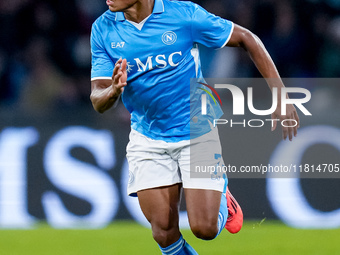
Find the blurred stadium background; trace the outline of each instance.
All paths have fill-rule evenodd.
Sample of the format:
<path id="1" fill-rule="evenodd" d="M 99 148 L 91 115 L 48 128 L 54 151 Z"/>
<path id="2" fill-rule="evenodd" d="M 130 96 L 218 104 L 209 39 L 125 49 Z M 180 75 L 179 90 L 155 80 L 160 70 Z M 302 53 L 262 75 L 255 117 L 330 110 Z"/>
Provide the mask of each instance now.
<path id="1" fill-rule="evenodd" d="M 43 0 L 0 0 L 0 250 L 0 254 L 158 254 L 157 246 L 153 243 L 150 231 L 142 226 L 147 226 L 135 199 L 126 197 L 125 189 L 128 175 L 125 154 L 129 131 L 129 115 L 121 104 L 115 109 L 103 115 L 95 113 L 89 100 L 90 88 L 90 65 L 91 61 L 89 39 L 92 22 L 107 9 L 104 0 Z M 303 86 L 312 92 L 312 99 L 308 106 L 314 115 L 312 119 L 301 116 L 303 129 L 300 134 L 309 134 L 316 141 L 305 148 L 303 156 L 292 159 L 302 164 L 340 163 L 340 124 L 338 99 L 340 92 L 337 79 L 340 75 L 340 0 L 196 0 L 207 10 L 248 28 L 257 34 L 263 41 L 278 67 L 282 77 L 297 78 L 327 78 L 316 83 L 304 81 Z M 340 224 L 340 175 L 329 178 L 301 178 L 294 176 L 286 182 L 274 179 L 256 178 L 230 179 L 230 186 L 243 208 L 247 222 L 240 235 L 219 237 L 211 246 L 194 239 L 188 230 L 184 232 L 188 239 L 203 254 L 340 254 L 340 246 L 337 241 Z M 274 150 L 291 151 L 295 148 L 280 142 L 280 133 L 271 134 L 267 129 L 231 129 L 221 127 L 221 134 L 225 160 L 234 165 L 247 164 L 267 164 L 275 159 Z M 219 51 L 212 51 L 201 46 L 201 60 L 205 77 L 220 77 L 246 78 L 259 76 L 248 56 L 242 50 L 226 48 Z M 259 89 L 254 100 L 261 103 L 268 95 L 266 89 Z M 188 227 L 183 205 L 181 220 L 183 230 Z M 128 243 L 131 237 L 139 242 L 133 247 Z"/>

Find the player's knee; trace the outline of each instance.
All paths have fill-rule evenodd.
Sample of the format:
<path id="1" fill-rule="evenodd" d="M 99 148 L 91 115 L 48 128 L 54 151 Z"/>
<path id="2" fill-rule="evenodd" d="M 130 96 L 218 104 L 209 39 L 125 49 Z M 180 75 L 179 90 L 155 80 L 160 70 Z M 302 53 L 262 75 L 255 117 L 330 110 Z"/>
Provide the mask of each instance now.
<path id="1" fill-rule="evenodd" d="M 152 232 L 154 240 L 161 246 L 163 247 L 167 247 L 168 246 L 174 242 L 174 236 L 177 236 L 179 231 L 178 227 L 171 222 L 167 221 L 158 221 L 157 223 L 155 222 L 152 223 Z"/>
<path id="2" fill-rule="evenodd" d="M 171 244 L 171 241 L 172 239 L 169 231 L 164 230 L 160 229 L 156 229 L 152 231 L 153 237 L 156 242 L 162 247 L 166 247 L 170 245 L 168 244 Z"/>
<path id="3" fill-rule="evenodd" d="M 198 222 L 196 223 L 191 225 L 191 229 L 194 235 L 198 238 L 205 240 L 210 240 L 214 239 L 217 235 L 218 232 L 217 223 L 213 221 L 211 222 L 205 221 L 201 221 L 203 222 Z"/>

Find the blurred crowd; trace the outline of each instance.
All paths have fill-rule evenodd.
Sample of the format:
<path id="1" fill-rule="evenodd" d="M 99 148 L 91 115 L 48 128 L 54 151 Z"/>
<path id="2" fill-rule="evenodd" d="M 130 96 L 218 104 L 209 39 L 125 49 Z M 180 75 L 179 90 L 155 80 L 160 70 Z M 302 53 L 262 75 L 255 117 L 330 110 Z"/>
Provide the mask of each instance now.
<path id="1" fill-rule="evenodd" d="M 89 39 L 92 22 L 107 9 L 105 0 L 0 0 L 0 106 L 28 107 L 39 110 L 55 107 L 69 108 L 80 105 L 89 104 L 90 84 L 90 69 L 91 59 Z M 209 11 L 217 15 L 228 19 L 249 29 L 257 34 L 263 41 L 274 60 L 280 72 L 282 77 L 340 77 L 340 1 L 336 0 L 193 0 Z M 202 63 L 206 77 L 257 77 L 258 73 L 246 54 L 241 50 L 226 48 L 220 51 L 212 51 L 202 48 Z"/>

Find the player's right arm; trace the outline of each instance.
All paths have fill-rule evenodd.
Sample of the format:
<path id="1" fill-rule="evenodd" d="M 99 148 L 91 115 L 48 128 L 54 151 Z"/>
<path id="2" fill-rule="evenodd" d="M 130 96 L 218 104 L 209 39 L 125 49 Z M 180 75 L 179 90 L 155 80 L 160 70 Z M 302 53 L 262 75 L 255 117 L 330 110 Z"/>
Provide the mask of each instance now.
<path id="1" fill-rule="evenodd" d="M 119 59 L 115 65 L 112 76 L 112 79 L 99 79 L 91 81 L 91 93 L 90 98 L 93 106 L 96 111 L 100 113 L 103 113 L 112 107 L 119 98 L 123 91 L 125 86 L 127 85 L 127 74 L 126 67 L 127 63 L 126 60 Z"/>

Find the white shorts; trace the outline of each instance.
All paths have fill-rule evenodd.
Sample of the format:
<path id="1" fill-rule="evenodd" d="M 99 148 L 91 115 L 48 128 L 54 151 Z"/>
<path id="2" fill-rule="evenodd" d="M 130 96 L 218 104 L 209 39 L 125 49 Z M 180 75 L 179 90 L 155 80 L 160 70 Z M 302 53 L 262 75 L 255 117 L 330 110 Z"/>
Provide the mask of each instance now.
<path id="1" fill-rule="evenodd" d="M 127 192 L 129 196 L 136 196 L 137 191 L 159 187 L 168 186 L 179 183 L 182 183 L 183 188 L 192 189 L 214 190 L 222 192 L 225 190 L 226 178 L 216 178 L 205 175 L 200 176 L 196 174 L 194 179 L 191 172 L 194 168 L 190 164 L 194 158 L 208 166 L 223 165 L 223 160 L 221 156 L 221 147 L 219 138 L 217 128 L 213 128 L 210 132 L 200 137 L 191 140 L 186 140 L 174 143 L 169 143 L 164 141 L 151 139 L 132 129 L 129 138 L 130 140 L 127 146 L 127 158 L 129 165 L 129 178 Z M 191 156 L 190 151 L 195 152 Z"/>

